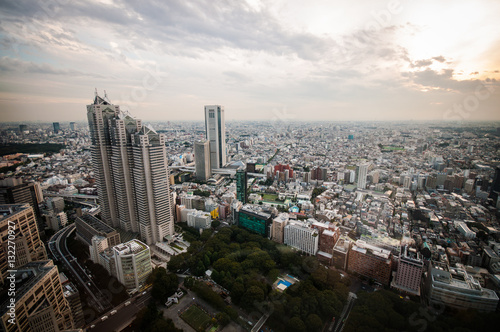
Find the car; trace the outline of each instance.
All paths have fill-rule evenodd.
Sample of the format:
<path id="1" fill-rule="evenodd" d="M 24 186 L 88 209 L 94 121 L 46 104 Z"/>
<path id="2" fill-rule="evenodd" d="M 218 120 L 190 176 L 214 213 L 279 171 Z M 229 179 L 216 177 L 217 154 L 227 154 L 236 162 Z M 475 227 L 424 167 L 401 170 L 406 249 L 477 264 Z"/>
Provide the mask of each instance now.
<path id="1" fill-rule="evenodd" d="M 118 310 L 112 310 L 110 313 L 110 315 L 114 315 L 117 311 Z"/>
<path id="2" fill-rule="evenodd" d="M 101 316 L 101 321 L 103 321 L 109 318 L 107 317 L 109 316 L 103 316 L 102 318 Z"/>
<path id="3" fill-rule="evenodd" d="M 141 295 L 145 295 L 146 293 L 146 291 L 144 291 L 144 293 L 143 291 Z"/>
<path id="4" fill-rule="evenodd" d="M 95 324 L 94 324 L 90 326 L 90 328 L 94 328 L 95 326 Z"/>
<path id="5" fill-rule="evenodd" d="M 124 306 L 127 306 L 131 304 L 131 301 L 126 301 L 128 302 L 125 302 Z"/>

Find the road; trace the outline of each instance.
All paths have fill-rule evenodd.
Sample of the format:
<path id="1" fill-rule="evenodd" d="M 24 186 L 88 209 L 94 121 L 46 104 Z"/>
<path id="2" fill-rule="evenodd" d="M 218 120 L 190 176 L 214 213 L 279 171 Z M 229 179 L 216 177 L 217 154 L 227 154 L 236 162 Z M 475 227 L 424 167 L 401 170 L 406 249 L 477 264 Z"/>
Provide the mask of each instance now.
<path id="1" fill-rule="evenodd" d="M 334 332 L 340 332 L 344 329 L 347 319 L 354 304 L 355 299 L 357 298 L 355 294 L 351 292 L 350 291 L 348 298 L 348 300 L 338 321 L 335 327 Z"/>
<path id="2" fill-rule="evenodd" d="M 89 332 L 118 332 L 128 327 L 133 321 L 140 310 L 147 306 L 151 298 L 151 287 L 144 295 L 139 294 L 126 301 L 131 301 L 131 304 L 127 306 L 123 303 L 108 311 L 88 325 L 87 330 Z M 111 315 L 111 310 L 117 310 L 115 314 Z M 109 317 L 102 322 L 102 317 L 106 316 Z"/>
<path id="3" fill-rule="evenodd" d="M 68 236 L 75 231 L 75 225 L 73 224 L 62 229 L 52 236 L 48 243 L 49 249 L 53 257 L 57 260 L 63 263 L 68 270 L 73 281 L 77 281 L 85 290 L 88 296 L 90 296 L 98 310 L 102 312 L 112 307 L 112 306 L 108 299 L 95 284 L 87 273 L 79 264 L 75 257 L 68 250 L 66 242 Z"/>

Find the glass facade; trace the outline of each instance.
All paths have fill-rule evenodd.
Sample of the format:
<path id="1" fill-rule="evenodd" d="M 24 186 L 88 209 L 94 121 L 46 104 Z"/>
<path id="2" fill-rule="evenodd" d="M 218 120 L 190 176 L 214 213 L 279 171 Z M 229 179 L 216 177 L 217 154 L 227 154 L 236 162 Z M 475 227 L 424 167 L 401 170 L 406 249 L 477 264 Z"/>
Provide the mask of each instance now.
<path id="1" fill-rule="evenodd" d="M 271 217 L 267 218 L 263 216 L 259 216 L 259 215 L 243 210 L 239 212 L 238 219 L 239 225 L 251 231 L 262 235 L 267 237 L 269 232 L 269 225 L 271 221 Z"/>

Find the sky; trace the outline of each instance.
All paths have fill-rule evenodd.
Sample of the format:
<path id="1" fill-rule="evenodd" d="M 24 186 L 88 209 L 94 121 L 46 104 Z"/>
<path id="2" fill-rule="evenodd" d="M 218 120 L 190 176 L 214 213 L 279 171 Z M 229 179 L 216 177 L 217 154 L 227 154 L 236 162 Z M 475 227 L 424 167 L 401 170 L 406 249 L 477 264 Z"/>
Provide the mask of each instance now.
<path id="1" fill-rule="evenodd" d="M 86 121 L 86 104 L 92 103 L 96 91 L 136 117 L 148 121 L 203 121 L 204 105 L 224 105 L 227 120 L 330 121 L 430 120 L 439 121 L 500 121 L 500 0 L 423 0 L 417 1 L 393 0 L 319 1 L 279 0 L 200 1 L 146 0 L 0 0 L 0 121 Z"/>

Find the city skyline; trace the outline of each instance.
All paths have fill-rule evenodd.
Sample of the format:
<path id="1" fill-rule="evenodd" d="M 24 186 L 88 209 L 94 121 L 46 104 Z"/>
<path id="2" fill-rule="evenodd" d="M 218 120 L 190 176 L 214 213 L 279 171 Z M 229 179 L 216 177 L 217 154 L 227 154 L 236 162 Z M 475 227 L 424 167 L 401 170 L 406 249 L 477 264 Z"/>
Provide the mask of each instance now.
<path id="1" fill-rule="evenodd" d="M 112 101 L 147 121 L 204 120 L 199 110 L 203 105 L 223 104 L 230 111 L 226 120 L 314 121 L 325 120 L 355 121 L 396 120 L 497 121 L 500 117 L 496 106 L 500 100 L 498 56 L 500 49 L 497 37 L 500 27 L 496 17 L 500 4 L 491 0 L 454 2 L 364 1 L 355 4 L 323 2 L 314 3 L 250 1 L 234 4 L 219 2 L 149 4 L 107 0 L 82 3 L 17 1 L 1 3 L 0 68 L 0 111 L 2 122 L 33 120 L 61 121 L 84 121 L 84 116 L 78 111 L 94 88 L 106 89 Z"/>

